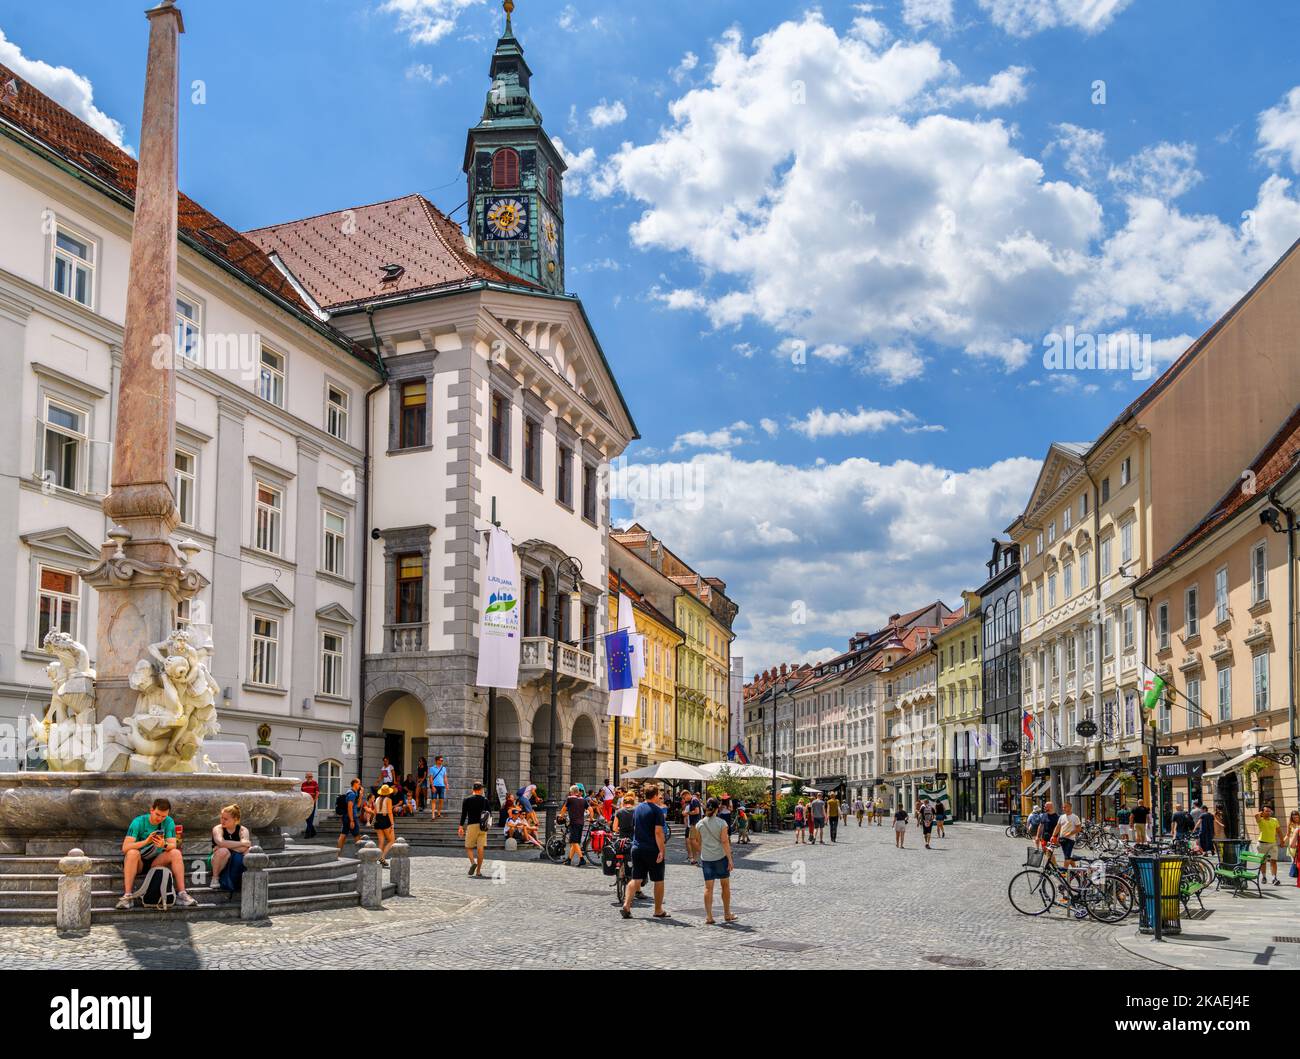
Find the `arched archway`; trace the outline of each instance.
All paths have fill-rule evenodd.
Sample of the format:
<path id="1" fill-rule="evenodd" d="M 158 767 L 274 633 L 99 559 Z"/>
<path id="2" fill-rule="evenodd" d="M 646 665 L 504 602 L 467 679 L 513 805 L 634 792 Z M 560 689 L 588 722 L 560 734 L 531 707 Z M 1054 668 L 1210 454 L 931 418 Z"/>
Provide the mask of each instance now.
<path id="1" fill-rule="evenodd" d="M 542 704 L 534 714 L 531 726 L 532 741 L 529 762 L 529 774 L 525 779 L 546 788 L 549 781 L 549 741 L 550 737 L 549 704 Z M 563 774 L 560 740 L 561 733 L 557 731 L 557 770 L 562 782 Z"/>
<path id="2" fill-rule="evenodd" d="M 599 761 L 599 752 L 596 728 L 591 718 L 586 714 L 580 714 L 574 721 L 572 739 L 572 758 L 571 782 L 583 783 L 588 791 L 596 790 L 600 786 L 602 777 L 598 775 Z"/>
<path id="3" fill-rule="evenodd" d="M 495 695 L 493 715 L 493 745 L 489 783 L 494 785 L 497 778 L 502 779 L 508 791 L 515 791 L 529 777 L 525 775 L 529 766 L 528 754 L 521 727 L 519 713 L 514 701 L 499 692 Z"/>
<path id="4" fill-rule="evenodd" d="M 388 757 L 399 776 L 414 772 L 417 759 L 428 754 L 427 728 L 427 712 L 423 699 L 414 687 L 399 686 L 388 688 L 373 695 L 368 701 L 363 714 L 363 742 L 361 760 L 357 764 L 359 776 L 366 787 L 375 786 L 379 776 L 383 758 Z"/>

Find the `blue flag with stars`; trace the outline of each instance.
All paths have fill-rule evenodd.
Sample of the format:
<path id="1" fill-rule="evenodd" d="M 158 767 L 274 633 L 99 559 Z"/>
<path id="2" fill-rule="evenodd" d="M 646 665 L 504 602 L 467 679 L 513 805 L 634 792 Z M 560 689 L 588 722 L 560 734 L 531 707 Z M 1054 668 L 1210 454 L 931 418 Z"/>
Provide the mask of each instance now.
<path id="1" fill-rule="evenodd" d="M 620 630 L 606 635 L 605 642 L 609 690 L 614 691 L 631 689 L 634 685 L 634 681 L 631 660 L 632 650 L 628 630 Z"/>

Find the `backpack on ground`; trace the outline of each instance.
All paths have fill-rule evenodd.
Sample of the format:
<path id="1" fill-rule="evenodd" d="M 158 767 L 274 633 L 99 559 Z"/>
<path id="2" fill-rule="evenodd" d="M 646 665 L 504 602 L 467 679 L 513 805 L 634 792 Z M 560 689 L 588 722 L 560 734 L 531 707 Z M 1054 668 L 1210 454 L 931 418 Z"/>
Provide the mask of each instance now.
<path id="1" fill-rule="evenodd" d="M 158 865 L 149 868 L 139 889 L 135 895 L 144 907 L 169 911 L 175 903 L 177 895 L 173 873 L 169 866 Z"/>

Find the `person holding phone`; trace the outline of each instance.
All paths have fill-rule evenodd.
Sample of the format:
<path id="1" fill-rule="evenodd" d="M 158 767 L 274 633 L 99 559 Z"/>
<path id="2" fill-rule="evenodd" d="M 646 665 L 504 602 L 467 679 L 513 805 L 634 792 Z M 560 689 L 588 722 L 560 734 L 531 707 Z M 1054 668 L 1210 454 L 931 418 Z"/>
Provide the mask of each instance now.
<path id="1" fill-rule="evenodd" d="M 176 905 L 180 907 L 194 907 L 198 902 L 185 890 L 185 874 L 183 858 L 176 844 L 176 825 L 170 815 L 171 809 L 170 802 L 164 798 L 155 798 L 149 812 L 134 818 L 129 825 L 121 846 L 124 857 L 124 894 L 115 905 L 117 909 L 126 910 L 134 906 L 133 885 L 138 874 L 156 865 L 166 866 L 172 871 L 177 891 Z"/>

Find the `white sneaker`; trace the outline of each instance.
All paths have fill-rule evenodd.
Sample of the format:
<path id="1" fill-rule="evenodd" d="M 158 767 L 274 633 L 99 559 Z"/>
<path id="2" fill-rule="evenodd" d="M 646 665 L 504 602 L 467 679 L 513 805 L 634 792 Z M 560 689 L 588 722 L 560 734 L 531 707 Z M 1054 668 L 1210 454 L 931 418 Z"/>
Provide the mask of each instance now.
<path id="1" fill-rule="evenodd" d="M 176 901 L 176 906 L 184 908 L 195 907 L 198 903 L 194 897 L 186 891 L 178 894 Z"/>

